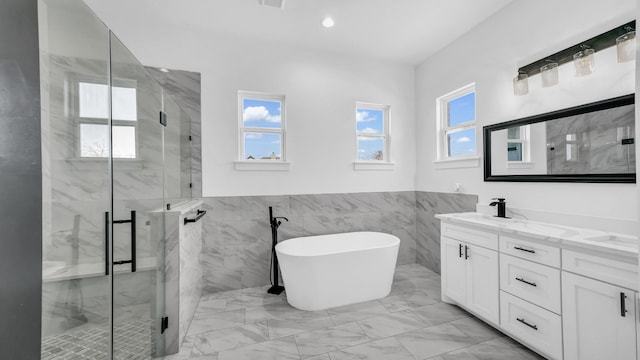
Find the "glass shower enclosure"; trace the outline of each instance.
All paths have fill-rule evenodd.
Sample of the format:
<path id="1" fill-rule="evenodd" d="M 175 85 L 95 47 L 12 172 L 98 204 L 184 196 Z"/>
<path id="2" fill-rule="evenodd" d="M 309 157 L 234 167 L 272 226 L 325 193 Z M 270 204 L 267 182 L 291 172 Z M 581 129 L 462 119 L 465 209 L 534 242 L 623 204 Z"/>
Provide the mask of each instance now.
<path id="1" fill-rule="evenodd" d="M 164 211 L 168 207 L 191 199 L 190 135 L 190 119 L 146 71 L 143 66 L 122 43 L 81 0 L 39 0 L 41 75 L 43 169 L 43 234 L 42 359 L 147 359 L 165 355 L 164 323 L 165 309 L 165 234 Z"/>

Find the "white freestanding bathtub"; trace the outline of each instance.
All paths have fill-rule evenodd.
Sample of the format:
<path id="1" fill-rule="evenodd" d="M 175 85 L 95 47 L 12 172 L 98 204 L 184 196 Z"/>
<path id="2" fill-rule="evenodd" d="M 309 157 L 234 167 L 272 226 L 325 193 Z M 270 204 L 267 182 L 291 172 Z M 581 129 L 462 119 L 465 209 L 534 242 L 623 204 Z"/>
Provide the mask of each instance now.
<path id="1" fill-rule="evenodd" d="M 400 241 L 397 236 L 376 232 L 354 232 L 337 234 L 305 237 L 286 240 L 276 245 L 276 250 L 289 304 L 298 309 L 312 311 L 372 300 L 385 297 L 390 293 Z"/>

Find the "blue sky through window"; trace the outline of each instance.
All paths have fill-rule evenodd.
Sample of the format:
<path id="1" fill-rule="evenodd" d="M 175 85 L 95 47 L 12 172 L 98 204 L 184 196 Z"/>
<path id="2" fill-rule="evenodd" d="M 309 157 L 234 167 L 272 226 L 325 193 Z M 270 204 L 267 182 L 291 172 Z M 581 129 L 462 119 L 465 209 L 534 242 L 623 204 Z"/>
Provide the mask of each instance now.
<path id="1" fill-rule="evenodd" d="M 458 125 L 467 122 L 475 120 L 475 91 L 465 95 L 458 98 L 452 100 L 448 102 L 448 125 L 449 127 Z"/>
<path id="2" fill-rule="evenodd" d="M 507 149 L 508 161 L 522 161 L 522 144 L 520 143 L 507 143 Z"/>
<path id="3" fill-rule="evenodd" d="M 250 157 L 257 160 L 264 159 L 270 159 L 273 152 L 277 159 L 281 159 L 281 134 L 250 132 L 244 132 L 245 155 L 245 159 L 250 159 Z"/>
<path id="4" fill-rule="evenodd" d="M 383 110 L 379 110 L 360 108 L 356 108 L 356 129 L 358 133 L 384 134 L 383 117 Z"/>
<path id="5" fill-rule="evenodd" d="M 243 127 L 248 128 L 256 128 L 256 132 L 244 132 L 244 159 L 272 159 L 272 154 L 275 154 L 275 159 L 281 159 L 282 155 L 282 133 L 276 133 L 258 132 L 257 129 L 282 129 L 281 107 L 282 103 L 279 101 L 261 100 L 244 98 L 242 104 L 243 114 Z"/>
<path id="6" fill-rule="evenodd" d="M 476 140 L 475 127 L 470 129 L 464 130 L 448 134 L 449 156 L 461 156 L 476 155 Z"/>
<path id="7" fill-rule="evenodd" d="M 371 137 L 361 137 L 359 136 L 357 141 L 358 151 L 358 160 L 360 161 L 383 160 L 384 146 L 384 142 L 383 138 Z"/>
<path id="8" fill-rule="evenodd" d="M 243 99 L 243 127 L 266 128 L 270 128 L 281 129 L 281 102 L 277 101 L 258 100 L 250 99 Z"/>

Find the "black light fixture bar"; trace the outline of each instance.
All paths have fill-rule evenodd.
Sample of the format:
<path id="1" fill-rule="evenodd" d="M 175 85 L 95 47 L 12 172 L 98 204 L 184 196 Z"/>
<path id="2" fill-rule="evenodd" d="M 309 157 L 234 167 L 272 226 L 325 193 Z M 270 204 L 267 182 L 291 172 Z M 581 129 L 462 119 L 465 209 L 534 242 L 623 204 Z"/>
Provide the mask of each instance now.
<path id="1" fill-rule="evenodd" d="M 526 74 L 530 77 L 540 73 L 540 68 L 550 62 L 555 62 L 561 65 L 573 61 L 573 55 L 586 48 L 591 48 L 596 52 L 616 45 L 616 38 L 630 31 L 635 30 L 636 21 L 634 20 L 575 45 L 529 64 L 518 69 L 518 74 Z"/>

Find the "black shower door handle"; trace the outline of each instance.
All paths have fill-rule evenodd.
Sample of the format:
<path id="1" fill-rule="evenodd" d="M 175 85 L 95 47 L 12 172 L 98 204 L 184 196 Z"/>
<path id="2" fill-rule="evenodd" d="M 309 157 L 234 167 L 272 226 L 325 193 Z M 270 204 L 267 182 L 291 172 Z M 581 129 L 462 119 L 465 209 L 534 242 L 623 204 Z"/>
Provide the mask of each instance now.
<path id="1" fill-rule="evenodd" d="M 105 212 L 105 265 L 105 275 L 109 275 L 110 262 L 109 261 L 110 256 L 109 255 L 109 232 L 110 224 L 109 211 Z"/>
<path id="2" fill-rule="evenodd" d="M 132 209 L 131 214 L 131 218 L 128 220 L 114 220 L 113 223 L 118 224 L 130 223 L 131 227 L 131 260 L 114 261 L 113 263 L 114 265 L 131 264 L 131 272 L 136 272 L 136 211 Z"/>

